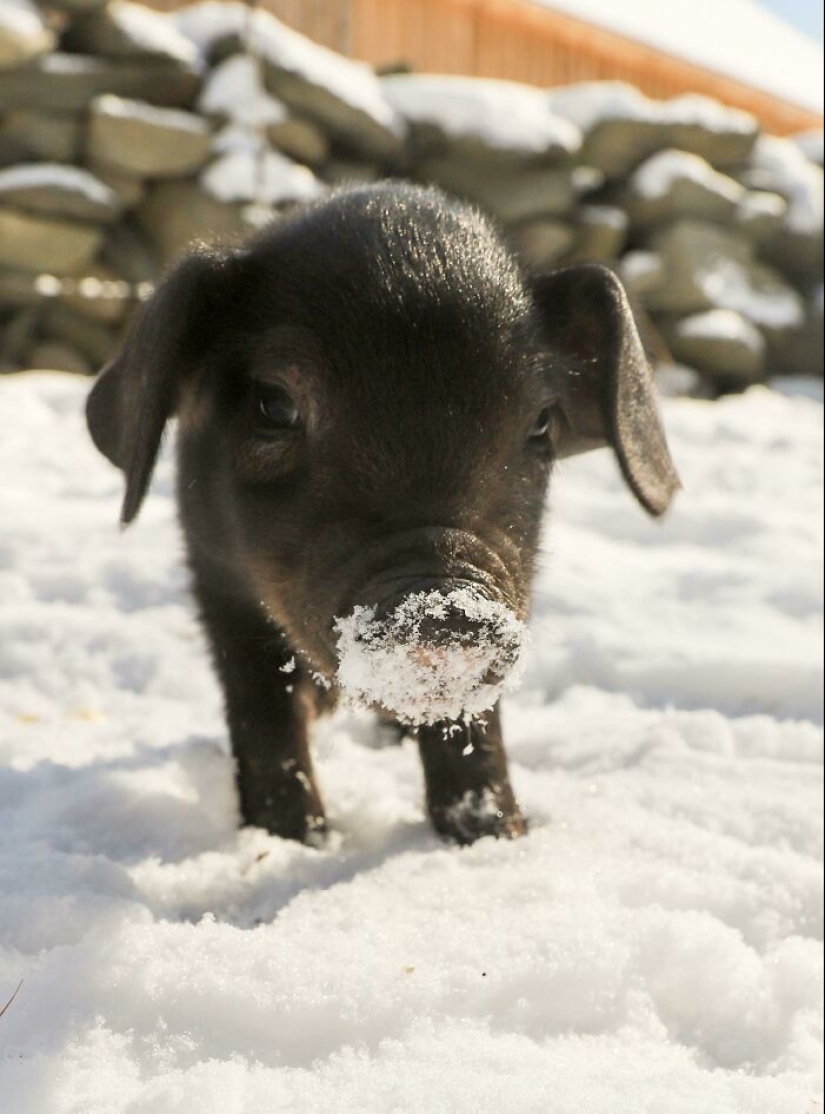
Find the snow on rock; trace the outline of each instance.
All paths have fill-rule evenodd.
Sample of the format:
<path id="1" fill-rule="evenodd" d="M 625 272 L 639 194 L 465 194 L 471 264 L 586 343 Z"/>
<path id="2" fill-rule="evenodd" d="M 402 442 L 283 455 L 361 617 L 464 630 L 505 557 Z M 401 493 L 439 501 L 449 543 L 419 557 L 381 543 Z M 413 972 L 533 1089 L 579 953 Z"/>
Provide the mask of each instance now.
<path id="1" fill-rule="evenodd" d="M 205 0 L 177 11 L 173 17 L 176 25 L 206 56 L 217 42 L 231 38 L 243 42 L 251 27 L 254 36 L 255 47 L 267 70 L 267 88 L 286 99 L 294 96 L 298 110 L 347 138 L 356 135 L 379 155 L 396 152 L 405 133 L 403 122 L 383 95 L 380 81 L 372 69 L 323 47 L 281 23 L 266 11 L 255 10 L 251 17 L 247 4 Z"/>
<path id="2" fill-rule="evenodd" d="M 241 126 L 249 128 L 257 128 L 283 123 L 287 117 L 287 111 L 283 103 L 268 94 L 264 88 L 258 63 L 252 58 L 245 55 L 234 55 L 217 65 L 210 73 L 198 103 L 198 110 L 204 114 L 222 116 Z"/>
<path id="3" fill-rule="evenodd" d="M 789 203 L 787 226 L 792 232 L 802 235 L 823 235 L 823 170 L 814 164 L 793 140 L 762 136 L 754 149 L 749 175 L 759 187 L 774 190 L 786 198 Z"/>
<path id="4" fill-rule="evenodd" d="M 794 142 L 810 161 L 822 168 L 825 161 L 825 133 L 820 129 L 816 129 L 794 136 Z"/>
<path id="5" fill-rule="evenodd" d="M 736 223 L 740 229 L 755 236 L 757 240 L 771 237 L 779 233 L 785 223 L 789 208 L 787 200 L 777 193 L 758 190 L 746 192 L 741 198 L 736 215 Z"/>
<path id="6" fill-rule="evenodd" d="M 751 115 L 700 95 L 686 95 L 665 102 L 650 99 L 634 87 L 621 81 L 587 83 L 554 89 L 548 96 L 552 111 L 576 124 L 584 134 L 583 161 L 603 171 L 611 178 L 624 179 L 646 158 L 658 151 L 670 148 L 700 155 L 715 167 L 736 167 L 746 162 L 759 133 L 758 121 Z"/>
<path id="7" fill-rule="evenodd" d="M 766 279 L 755 281 L 754 275 L 762 272 L 749 270 L 733 259 L 720 261 L 715 269 L 709 269 L 698 277 L 698 284 L 711 304 L 734 311 L 753 323 L 766 329 L 779 331 L 799 327 L 804 323 L 804 306 L 798 294 L 788 286 L 784 289 Z"/>
<path id="8" fill-rule="evenodd" d="M 634 289 L 645 292 L 649 305 L 663 311 L 692 312 L 714 308 L 732 310 L 742 314 L 756 326 L 779 331 L 800 327 L 805 321 L 805 305 L 801 296 L 774 271 L 757 260 L 752 246 L 736 232 L 702 221 L 685 219 L 659 230 L 652 236 L 653 260 L 645 252 L 640 259 L 631 259 L 625 273 Z"/>
<path id="9" fill-rule="evenodd" d="M 671 402 L 664 414 L 686 489 L 664 524 L 652 524 L 634 506 L 608 453 L 566 461 L 556 473 L 525 680 L 503 711 L 515 786 L 532 824 L 527 839 L 458 849 L 440 845 L 421 814 L 421 771 L 413 742 L 381 749 L 370 716 L 343 712 L 320 728 L 315 746 L 334 833 L 327 847 L 315 850 L 238 829 L 221 702 L 189 597 L 172 499 L 175 477 L 165 454 L 139 523 L 125 534 L 116 528 L 123 478 L 94 451 L 83 426 L 84 379 L 36 374 L 0 378 L 0 523 L 0 1009 L 24 982 L 1 1021 L 0 1095 L 9 1114 L 153 1114 L 344 1110 L 447 1114 L 814 1114 L 822 1095 L 822 401 L 760 389 L 717 403 Z"/>
<path id="10" fill-rule="evenodd" d="M 716 170 L 704 159 L 695 154 L 669 149 L 653 154 L 631 176 L 626 187 L 626 210 L 633 224 L 640 226 L 656 225 L 680 217 L 689 216 L 726 223 L 732 219 L 746 196 L 745 186 Z"/>
<path id="11" fill-rule="evenodd" d="M 714 310 L 701 314 L 697 314 L 683 319 L 678 326 L 679 332 L 685 337 L 706 339 L 713 338 L 732 341 L 743 344 L 758 353 L 764 353 L 765 342 L 760 332 L 743 316 L 731 310 Z"/>
<path id="12" fill-rule="evenodd" d="M 110 0 L 105 9 L 107 18 L 130 40 L 134 48 L 145 54 L 171 58 L 188 65 L 194 65 L 197 61 L 197 51 L 193 44 L 175 29 L 171 20 L 140 3 L 133 3 L 128 0 Z"/>
<path id="13" fill-rule="evenodd" d="M 95 11 L 69 25 L 65 37 L 65 47 L 76 52 L 123 58 L 157 58 L 194 68 L 199 60 L 199 53 L 195 45 L 177 30 L 169 16 L 155 11 L 141 3 L 134 3 L 129 0 L 110 0 L 101 11 Z"/>
<path id="14" fill-rule="evenodd" d="M 745 193 L 744 187 L 730 178 L 714 170 L 707 161 L 693 154 L 668 149 L 653 156 L 633 174 L 630 180 L 631 188 L 647 199 L 654 200 L 666 197 L 680 183 L 688 182 L 735 205 L 741 201 Z"/>
<path id="15" fill-rule="evenodd" d="M 36 5 L 28 0 L 4 0 L 0 7 L 0 70 L 21 65 L 53 48 L 55 44 L 55 37 L 48 28 L 42 14 Z"/>
<path id="16" fill-rule="evenodd" d="M 87 170 L 77 167 L 54 163 L 22 163 L 0 169 L 0 201 L 30 209 L 40 209 L 83 219 L 115 220 L 119 215 L 122 207 L 116 194 L 109 186 Z"/>
<path id="17" fill-rule="evenodd" d="M 167 128 L 200 136 L 209 130 L 207 124 L 194 113 L 183 110 L 156 106 L 148 102 L 106 94 L 95 99 L 92 109 L 114 119 L 133 122 L 152 127 Z"/>
<path id="18" fill-rule="evenodd" d="M 516 688 L 521 672 L 521 652 L 526 639 L 526 628 L 508 608 L 467 589 L 456 589 L 447 594 L 435 591 L 418 593 L 404 600 L 385 621 L 377 621 L 374 609 L 359 607 L 350 616 L 337 620 L 339 666 L 337 680 L 345 695 L 354 703 L 368 706 L 377 704 L 396 714 L 405 723 L 417 724 L 474 719 L 492 708 L 504 692 Z M 470 639 L 454 634 L 445 644 L 433 645 L 422 628 L 426 625 L 436 628 L 448 622 L 452 613 L 462 616 L 477 633 Z"/>
<path id="19" fill-rule="evenodd" d="M 530 86 L 508 81 L 437 75 L 393 75 L 383 79 L 382 88 L 391 106 L 412 125 L 427 125 L 453 139 L 475 140 L 484 146 L 527 157 L 574 155 L 581 147 L 581 136 L 577 127 L 552 112 L 546 94 Z"/>
<path id="20" fill-rule="evenodd" d="M 176 109 L 160 108 L 145 102 L 107 94 L 96 98 L 91 104 L 88 140 L 88 151 L 98 164 L 129 175 L 149 178 L 186 177 L 198 171 L 208 159 L 211 145 L 210 129 L 206 121 L 198 114 Z"/>
<path id="21" fill-rule="evenodd" d="M 555 112 L 574 123 L 584 132 L 589 132 L 602 122 L 610 120 L 626 120 L 644 123 L 685 126 L 698 126 L 711 131 L 735 131 L 747 136 L 756 130 L 756 121 L 750 114 L 699 94 L 690 94 L 664 101 L 649 98 L 633 85 L 618 81 L 598 81 L 555 88 L 549 95 L 550 104 Z"/>
<path id="22" fill-rule="evenodd" d="M 235 130 L 222 133 L 217 137 L 217 149 L 226 151 L 201 174 L 200 183 L 211 196 L 223 202 L 254 202 L 264 205 L 277 206 L 314 200 L 322 194 L 324 188 L 312 172 L 275 151 L 267 150 L 262 157 L 248 136 Z"/>
<path id="23" fill-rule="evenodd" d="M 646 250 L 636 249 L 628 252 L 621 258 L 619 265 L 619 271 L 623 281 L 635 294 L 642 298 L 652 291 L 658 290 L 666 281 L 666 271 L 664 262 L 661 256 L 655 252 Z"/>
<path id="24" fill-rule="evenodd" d="M 764 376 L 767 353 L 767 343 L 761 332 L 743 315 L 732 310 L 718 309 L 687 316 L 663 331 L 670 349 L 677 359 L 712 376 L 725 376 L 729 379 L 741 382 L 756 382 Z"/>
<path id="25" fill-rule="evenodd" d="M 42 188 L 46 187 L 73 192 L 82 193 L 89 201 L 104 205 L 108 203 L 113 193 L 111 189 L 84 169 L 63 164 L 33 163 L 6 167 L 0 170 L 0 192 Z"/>

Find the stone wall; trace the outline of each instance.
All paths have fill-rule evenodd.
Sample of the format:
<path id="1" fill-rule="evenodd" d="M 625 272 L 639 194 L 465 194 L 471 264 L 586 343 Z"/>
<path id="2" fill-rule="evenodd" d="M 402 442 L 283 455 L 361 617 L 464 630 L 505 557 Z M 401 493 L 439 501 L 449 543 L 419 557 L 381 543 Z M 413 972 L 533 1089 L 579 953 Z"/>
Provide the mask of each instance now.
<path id="1" fill-rule="evenodd" d="M 754 118 L 697 96 L 655 103 L 626 85 L 609 83 L 543 91 L 510 83 L 398 73 L 383 76 L 310 43 L 266 14 L 214 0 L 165 16 L 124 0 L 56 0 L 38 7 L 31 0 L 0 0 L 0 370 L 43 365 L 91 372 L 110 355 L 136 306 L 170 261 L 194 239 L 234 238 L 339 184 L 396 175 L 435 183 L 480 205 L 497 220 L 530 269 L 595 258 L 615 266 L 650 319 L 649 340 L 658 357 L 695 370 L 681 380 L 702 393 L 733 389 L 773 374 L 822 374 L 823 186 L 821 135 L 782 140 L 762 135 Z"/>

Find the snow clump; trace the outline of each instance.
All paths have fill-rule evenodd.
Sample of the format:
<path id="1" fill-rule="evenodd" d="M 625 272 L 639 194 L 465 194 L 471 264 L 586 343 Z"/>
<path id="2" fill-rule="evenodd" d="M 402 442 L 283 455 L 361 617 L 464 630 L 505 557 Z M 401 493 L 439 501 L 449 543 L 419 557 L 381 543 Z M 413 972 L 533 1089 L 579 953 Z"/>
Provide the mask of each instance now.
<path id="1" fill-rule="evenodd" d="M 529 637 L 525 626 L 507 607 L 466 588 L 445 593 L 434 591 L 412 594 L 395 609 L 388 619 L 377 620 L 374 608 L 356 607 L 350 616 L 336 620 L 339 663 L 337 681 L 346 699 L 357 705 L 379 705 L 393 712 L 403 722 L 420 725 L 445 721 L 470 720 L 493 708 L 503 692 L 516 688 L 523 670 L 522 657 Z M 474 627 L 472 635 L 452 632 L 446 644 L 435 645 L 421 629 L 428 619 L 443 620 L 446 634 L 449 613 L 462 613 Z"/>

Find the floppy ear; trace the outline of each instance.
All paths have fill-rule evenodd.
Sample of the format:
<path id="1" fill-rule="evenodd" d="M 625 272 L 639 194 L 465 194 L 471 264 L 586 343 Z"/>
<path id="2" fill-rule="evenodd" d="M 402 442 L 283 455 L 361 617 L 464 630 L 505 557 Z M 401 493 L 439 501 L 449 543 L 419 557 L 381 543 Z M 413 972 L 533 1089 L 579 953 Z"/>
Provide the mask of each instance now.
<path id="1" fill-rule="evenodd" d="M 181 385 L 207 347 L 219 305 L 225 296 L 232 253 L 198 249 L 184 258 L 142 308 L 121 351 L 102 370 L 88 398 L 86 408 L 87 425 L 97 448 L 126 475 L 126 489 L 121 515 L 124 526 L 136 517 L 150 482 L 166 421 L 176 411 Z"/>
<path id="2" fill-rule="evenodd" d="M 534 295 L 540 311 L 548 343 L 559 361 L 554 373 L 562 421 L 556 450 L 561 458 L 609 444 L 613 448 L 626 481 L 641 505 L 653 516 L 664 514 L 681 485 L 671 458 L 659 414 L 652 374 L 624 288 L 615 273 L 598 264 L 581 264 L 535 279 Z"/>

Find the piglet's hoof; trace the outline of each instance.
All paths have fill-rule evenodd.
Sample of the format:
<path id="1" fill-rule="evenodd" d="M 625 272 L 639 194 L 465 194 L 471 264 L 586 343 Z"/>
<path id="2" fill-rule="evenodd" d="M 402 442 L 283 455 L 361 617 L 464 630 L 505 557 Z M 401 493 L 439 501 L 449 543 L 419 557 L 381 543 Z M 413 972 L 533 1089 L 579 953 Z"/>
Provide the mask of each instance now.
<path id="1" fill-rule="evenodd" d="M 326 818 L 322 813 L 306 815 L 296 813 L 291 815 L 262 815 L 247 821 L 248 826 L 262 828 L 273 836 L 302 843 L 319 848 L 325 844 L 328 834 L 328 828 Z"/>
<path id="2" fill-rule="evenodd" d="M 459 799 L 448 804 L 430 805 L 429 812 L 432 823 L 438 834 L 448 841 L 464 846 L 470 845 L 482 838 L 491 836 L 498 839 L 517 839 L 527 834 L 527 823 L 509 792 L 503 796 L 510 799 L 503 800 L 492 788 L 479 791 L 468 791 Z"/>
<path id="3" fill-rule="evenodd" d="M 241 801 L 244 825 L 263 829 L 273 836 L 317 846 L 324 843 L 327 833 L 327 823 L 322 803 L 312 781 L 305 774 L 281 780 L 272 779 L 268 792 L 264 794 L 249 795 Z"/>

